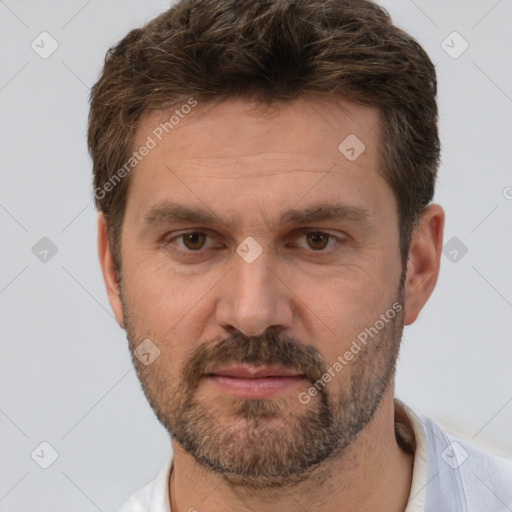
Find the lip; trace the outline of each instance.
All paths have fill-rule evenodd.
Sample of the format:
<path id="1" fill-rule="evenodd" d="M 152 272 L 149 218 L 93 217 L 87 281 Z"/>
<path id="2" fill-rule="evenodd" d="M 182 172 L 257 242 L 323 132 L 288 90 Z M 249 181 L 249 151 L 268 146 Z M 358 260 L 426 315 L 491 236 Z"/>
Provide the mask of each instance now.
<path id="1" fill-rule="evenodd" d="M 225 393 L 236 396 L 240 398 L 261 399 L 270 398 L 283 392 L 299 385 L 303 385 L 305 376 L 292 371 L 276 367 L 266 366 L 256 368 L 245 366 L 234 366 L 232 367 L 219 369 L 204 377 L 208 382 L 213 384 Z"/>
<path id="2" fill-rule="evenodd" d="M 254 367 L 243 365 L 241 365 L 217 369 L 209 375 L 219 376 L 243 378 L 249 379 L 253 378 L 272 377 L 296 377 L 300 375 L 292 370 L 285 369 L 275 366 L 266 366 Z"/>

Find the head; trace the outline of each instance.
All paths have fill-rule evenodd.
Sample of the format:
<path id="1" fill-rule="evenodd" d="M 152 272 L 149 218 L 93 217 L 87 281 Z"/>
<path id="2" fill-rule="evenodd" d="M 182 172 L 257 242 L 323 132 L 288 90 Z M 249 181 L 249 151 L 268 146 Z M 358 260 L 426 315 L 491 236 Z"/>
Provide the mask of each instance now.
<path id="1" fill-rule="evenodd" d="M 126 329 L 134 364 L 149 402 L 170 434 L 197 462 L 242 485 L 258 487 L 300 480 L 326 459 L 341 455 L 373 418 L 384 397 L 392 395 L 394 373 L 403 325 L 414 321 L 436 285 L 442 240 L 443 212 L 432 200 L 439 159 L 435 69 L 423 49 L 408 35 L 393 25 L 387 13 L 373 2 L 358 0 L 245 0 L 183 0 L 141 29 L 134 30 L 108 52 L 102 75 L 92 91 L 88 142 L 93 161 L 95 198 L 99 214 L 99 253 L 109 298 L 119 324 Z M 300 376 L 286 388 L 259 399 L 233 394 L 209 377 L 219 368 L 235 364 L 274 365 Z M 156 357 L 137 359 L 137 348 L 146 339 Z"/>

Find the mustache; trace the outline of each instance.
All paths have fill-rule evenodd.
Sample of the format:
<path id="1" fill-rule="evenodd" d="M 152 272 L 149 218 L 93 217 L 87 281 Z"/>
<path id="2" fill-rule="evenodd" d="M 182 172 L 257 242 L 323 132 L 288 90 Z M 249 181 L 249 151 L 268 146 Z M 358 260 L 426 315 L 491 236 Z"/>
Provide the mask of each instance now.
<path id="1" fill-rule="evenodd" d="M 197 387 L 202 376 L 213 373 L 219 367 L 232 364 L 273 365 L 302 374 L 313 383 L 321 379 L 327 370 L 325 361 L 319 351 L 312 346 L 300 343 L 293 337 L 270 328 L 264 334 L 254 337 L 249 337 L 241 333 L 237 333 L 214 344 L 204 343 L 197 349 L 187 363 L 182 373 L 185 382 L 190 390 Z"/>

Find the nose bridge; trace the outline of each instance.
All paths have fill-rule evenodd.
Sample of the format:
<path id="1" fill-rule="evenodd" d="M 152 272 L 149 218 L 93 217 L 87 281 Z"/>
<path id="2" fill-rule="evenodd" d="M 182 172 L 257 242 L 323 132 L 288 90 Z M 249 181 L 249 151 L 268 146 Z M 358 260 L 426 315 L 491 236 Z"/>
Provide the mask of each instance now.
<path id="1" fill-rule="evenodd" d="M 242 242 L 237 249 L 238 258 L 234 258 L 235 269 L 234 270 L 234 276 L 238 283 L 235 291 L 239 297 L 249 296 L 255 294 L 262 299 L 271 296 L 270 289 L 274 287 L 274 277 L 270 268 L 271 260 L 269 251 L 257 248 L 250 242 Z"/>
<path id="2" fill-rule="evenodd" d="M 247 335 L 254 336 L 261 334 L 270 326 L 290 327 L 292 318 L 292 305 L 284 288 L 274 274 L 275 261 L 270 252 L 253 239 L 249 237 L 238 246 L 233 258 L 233 271 L 229 273 L 229 278 L 224 287 L 217 307 L 217 321 L 224 327 L 234 327 Z"/>

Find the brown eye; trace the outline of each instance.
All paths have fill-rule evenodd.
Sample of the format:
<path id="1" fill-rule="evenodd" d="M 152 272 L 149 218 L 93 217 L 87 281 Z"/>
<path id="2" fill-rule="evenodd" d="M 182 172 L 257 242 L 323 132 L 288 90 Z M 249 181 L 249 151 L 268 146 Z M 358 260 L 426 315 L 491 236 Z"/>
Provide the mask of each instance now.
<path id="1" fill-rule="evenodd" d="M 205 242 L 207 236 L 205 233 L 197 232 L 186 233 L 186 234 L 182 235 L 183 242 L 186 248 L 192 250 L 198 250 L 202 248 Z"/>
<path id="2" fill-rule="evenodd" d="M 320 250 L 324 249 L 327 245 L 330 239 L 330 235 L 320 232 L 309 232 L 306 236 L 309 246 L 314 250 Z"/>

